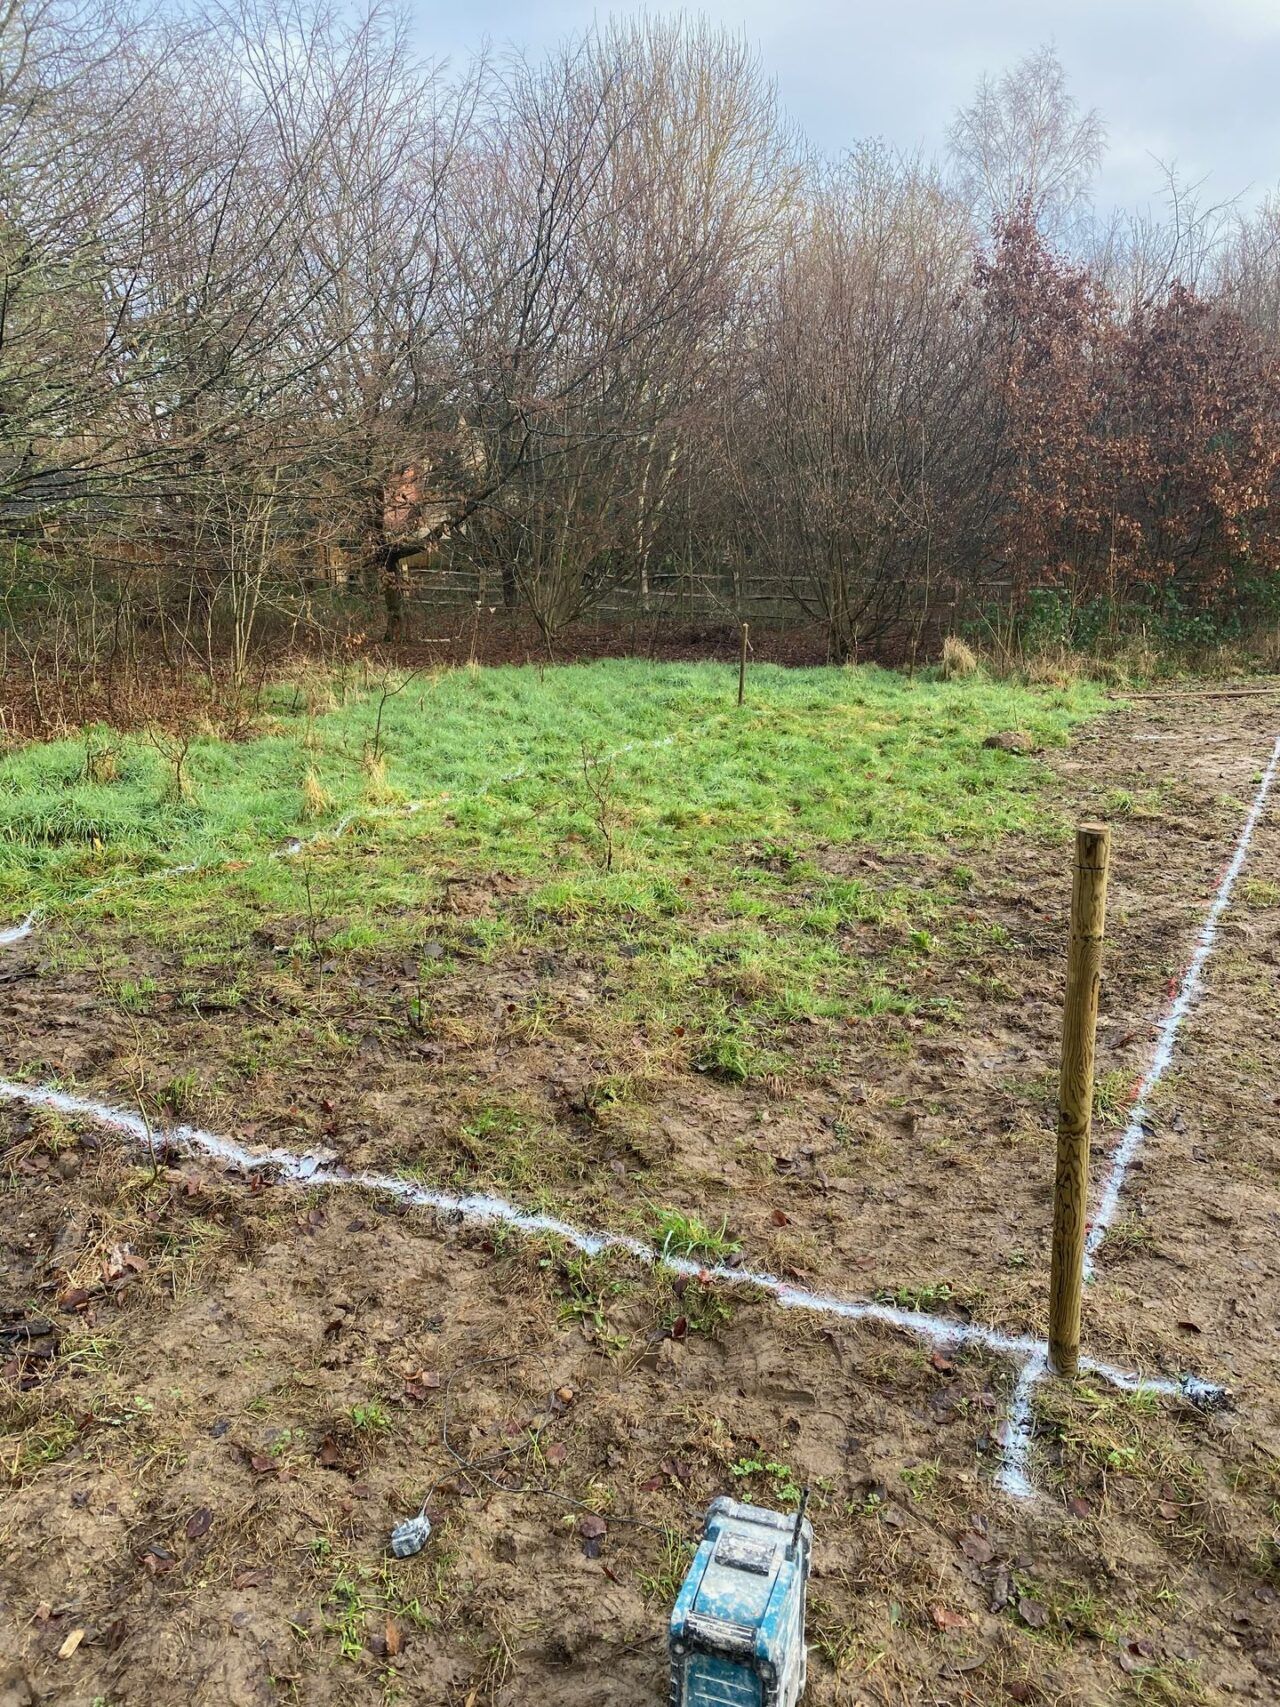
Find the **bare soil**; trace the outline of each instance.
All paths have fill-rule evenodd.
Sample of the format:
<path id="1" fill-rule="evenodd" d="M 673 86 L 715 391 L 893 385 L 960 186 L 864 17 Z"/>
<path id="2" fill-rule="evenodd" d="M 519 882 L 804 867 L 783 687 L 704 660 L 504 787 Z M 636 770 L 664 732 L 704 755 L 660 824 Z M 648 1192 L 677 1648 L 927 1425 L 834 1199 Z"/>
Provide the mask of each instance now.
<path id="1" fill-rule="evenodd" d="M 1264 818 L 1087 1302 L 1087 1349 L 1118 1364 L 1227 1381 L 1235 1407 L 1216 1415 L 1128 1400 L 1093 1382 L 1044 1392 L 1034 1458 L 1044 1497 L 1022 1508 L 992 1489 L 1010 1369 L 979 1351 L 940 1357 L 911 1337 L 781 1312 L 772 1302 L 410 1212 L 357 1190 L 309 1194 L 233 1177 L 159 1150 L 154 1164 L 93 1129 L 0 1110 L 10 1188 L 0 1238 L 8 1490 L 0 1517 L 1 1702 L 653 1702 L 662 1699 L 665 1618 L 703 1508 L 726 1487 L 783 1507 L 808 1483 L 817 1542 L 810 1628 L 814 1704 L 1280 1700 L 1280 1396 L 1275 1299 L 1280 1267 L 1280 807 Z M 365 1166 L 414 1169 L 435 1184 L 496 1186 L 588 1225 L 645 1229 L 656 1201 L 726 1225 L 750 1263 L 845 1297 L 882 1294 L 1017 1331 L 1042 1331 L 1069 850 L 1050 834 L 1006 840 L 994 854 L 893 857 L 856 845 L 823 849 L 820 863 L 880 886 L 960 893 L 915 974 L 938 1019 L 886 1016 L 850 1027 L 796 1026 L 786 1073 L 740 1086 L 673 1067 L 616 1018 L 626 955 L 582 938 L 463 967 L 433 986 L 429 1024 L 405 1023 L 405 968 L 376 952 L 345 963 L 341 979 L 264 958 L 251 998 L 226 1011 L 181 999 L 191 974 L 139 940 L 131 951 L 166 998 L 142 1020 L 105 1005 L 93 973 L 52 973 L 39 940 L 0 963 L 3 1056 L 113 1102 L 197 1068 L 202 1124 Z M 1114 841 L 1095 1168 L 1100 1174 L 1280 723 L 1279 697 L 1150 700 L 1091 727 L 1054 764 L 1065 817 L 1111 817 Z M 385 1538 L 425 1497 L 435 1528 L 417 1559 L 388 1563 Z M 516 887 L 447 884 L 440 917 L 519 905 Z M 528 1114 L 516 1135 L 478 1118 L 496 1105 Z"/>

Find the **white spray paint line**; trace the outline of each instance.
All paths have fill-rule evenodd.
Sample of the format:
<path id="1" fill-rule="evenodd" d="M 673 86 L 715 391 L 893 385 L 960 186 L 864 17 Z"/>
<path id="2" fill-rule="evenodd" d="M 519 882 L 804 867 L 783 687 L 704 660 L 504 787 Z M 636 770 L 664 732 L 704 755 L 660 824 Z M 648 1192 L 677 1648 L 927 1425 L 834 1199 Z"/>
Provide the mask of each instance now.
<path id="1" fill-rule="evenodd" d="M 1128 1123 L 1117 1147 L 1086 1239 L 1084 1269 L 1086 1283 L 1095 1277 L 1097 1253 L 1115 1217 L 1126 1179 L 1148 1130 L 1150 1098 L 1170 1066 L 1179 1029 L 1201 992 L 1204 969 L 1215 945 L 1219 925 L 1246 860 L 1253 834 L 1265 811 L 1280 765 L 1280 741 L 1278 737 L 1231 857 L 1201 927 L 1193 953 L 1158 1031 L 1152 1058 L 1140 1082 Z M 1026 1362 L 1014 1393 L 1006 1431 L 1005 1458 L 996 1483 L 1014 1497 L 1029 1498 L 1033 1492 L 1028 1470 L 1032 1430 L 1032 1405 L 1035 1387 L 1048 1373 L 1047 1355 Z M 1189 1377 L 1183 1389 L 1195 1403 L 1213 1403 L 1217 1392 Z"/>
<path id="2" fill-rule="evenodd" d="M 33 932 L 42 915 L 39 909 L 33 909 L 23 920 L 14 925 L 0 929 L 0 946 L 8 946 L 23 940 Z"/>
<path id="3" fill-rule="evenodd" d="M 943 1350 L 974 1345 L 1022 1365 L 1019 1390 L 1032 1368 L 1044 1369 L 1048 1346 L 1040 1339 L 877 1302 L 827 1295 L 788 1283 L 765 1271 L 722 1264 L 708 1265 L 660 1251 L 632 1235 L 584 1230 L 557 1217 L 525 1210 L 497 1195 L 445 1193 L 393 1175 L 336 1168 L 314 1155 L 299 1155 L 286 1149 L 250 1149 L 227 1137 L 184 1124 L 153 1131 L 140 1115 L 57 1089 L 0 1079 L 0 1099 L 93 1121 L 144 1146 L 175 1145 L 251 1174 L 268 1170 L 296 1187 L 355 1187 L 391 1197 L 413 1207 L 426 1208 L 473 1225 L 503 1224 L 524 1233 L 553 1235 L 593 1257 L 610 1250 L 624 1251 L 638 1261 L 690 1278 L 703 1277 L 727 1286 L 754 1288 L 772 1296 L 779 1306 L 859 1322 L 871 1322 L 906 1331 Z M 1082 1366 L 1121 1389 L 1212 1402 L 1221 1391 L 1187 1378 L 1150 1377 L 1092 1360 L 1082 1360 Z M 1012 1493 L 1023 1488 L 1002 1480 Z M 1026 1494 L 1032 1491 L 1023 1473 Z"/>
<path id="4" fill-rule="evenodd" d="M 1093 1278 L 1096 1254 L 1116 1214 L 1126 1177 L 1141 1147 L 1149 1119 L 1149 1099 L 1170 1065 L 1178 1030 L 1201 992 L 1204 968 L 1215 944 L 1219 924 L 1246 860 L 1252 836 L 1264 812 L 1280 766 L 1280 737 L 1276 743 L 1237 841 L 1236 847 L 1204 920 L 1191 958 L 1159 1031 L 1152 1059 L 1142 1080 L 1127 1125 L 1115 1153 L 1086 1242 L 1085 1278 Z"/>
<path id="5" fill-rule="evenodd" d="M 1026 1361 L 1021 1370 L 1012 1396 L 1009 1415 L 1006 1421 L 1001 1466 L 996 1477 L 996 1486 L 1011 1497 L 1026 1500 L 1035 1497 L 1036 1490 L 1030 1479 L 1029 1468 L 1032 1425 L 1031 1406 L 1035 1387 L 1048 1370 L 1048 1346 Z"/>

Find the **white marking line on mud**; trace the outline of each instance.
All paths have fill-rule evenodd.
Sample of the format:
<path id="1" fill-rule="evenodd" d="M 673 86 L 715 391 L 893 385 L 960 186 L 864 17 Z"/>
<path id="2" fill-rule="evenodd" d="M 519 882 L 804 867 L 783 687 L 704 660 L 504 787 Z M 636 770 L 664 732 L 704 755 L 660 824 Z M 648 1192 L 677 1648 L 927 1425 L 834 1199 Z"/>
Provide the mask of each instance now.
<path id="1" fill-rule="evenodd" d="M 1231 857 L 1206 914 L 1191 957 L 1159 1029 L 1151 1061 L 1139 1085 L 1131 1115 L 1114 1155 L 1086 1241 L 1084 1271 L 1086 1282 L 1094 1278 L 1098 1250 L 1115 1217 L 1127 1176 L 1142 1146 L 1148 1125 L 1150 1098 L 1170 1066 L 1179 1029 L 1201 992 L 1204 969 L 1215 944 L 1219 925 L 1246 860 L 1253 834 L 1265 811 L 1280 765 L 1280 741 L 1278 737 Z M 1015 1497 L 1029 1497 L 1034 1492 L 1028 1475 L 1034 1389 L 1047 1373 L 1047 1357 L 1037 1357 L 1025 1364 L 1016 1388 L 1006 1429 L 1005 1461 L 997 1478 L 998 1485 Z M 1209 1395 L 1190 1387 L 1187 1394 L 1203 1400 Z"/>
<path id="2" fill-rule="evenodd" d="M 1029 1464 L 1032 1420 L 1031 1407 L 1034 1388 L 1047 1371 L 1048 1355 L 1047 1346 L 1025 1362 L 1018 1376 L 1006 1422 L 1001 1466 L 996 1478 L 996 1486 L 1015 1499 L 1032 1499 L 1036 1491 L 1029 1477 Z"/>
<path id="3" fill-rule="evenodd" d="M 33 932 L 41 916 L 39 909 L 33 909 L 24 919 L 14 925 L 0 929 L 0 947 L 8 946 L 23 940 Z"/>
<path id="4" fill-rule="evenodd" d="M 1219 924 L 1246 860 L 1252 836 L 1264 812 L 1280 765 L 1280 738 L 1278 738 L 1232 855 L 1203 923 L 1196 946 L 1158 1034 L 1155 1050 L 1143 1079 L 1127 1125 L 1116 1150 L 1086 1242 L 1085 1278 L 1092 1279 L 1096 1253 L 1115 1215 L 1125 1180 L 1145 1136 L 1150 1098 L 1171 1063 L 1175 1041 L 1181 1025 L 1201 991 L 1203 970 L 1214 947 Z"/>
<path id="5" fill-rule="evenodd" d="M 391 1175 L 330 1167 L 315 1157 L 280 1149 L 252 1150 L 227 1137 L 183 1124 L 153 1132 L 139 1115 L 47 1086 L 33 1086 L 0 1078 L 0 1099 L 93 1121 L 148 1147 L 157 1141 L 208 1156 L 248 1173 L 271 1169 L 295 1186 L 354 1186 L 479 1225 L 498 1223 L 532 1234 L 552 1234 L 593 1257 L 607 1250 L 623 1250 L 638 1260 L 688 1277 L 706 1276 L 720 1284 L 755 1287 L 771 1295 L 780 1306 L 857 1321 L 869 1321 L 908 1331 L 941 1348 L 974 1345 L 1024 1364 L 1024 1372 L 1047 1357 L 1047 1346 L 1036 1338 L 871 1301 L 842 1299 L 790 1284 L 767 1272 L 718 1264 L 709 1266 L 658 1251 L 639 1239 L 617 1233 L 586 1231 L 555 1217 L 523 1210 L 503 1198 L 484 1194 L 460 1195 L 434 1190 Z M 1166 1396 L 1199 1396 L 1203 1387 L 1189 1378 L 1150 1377 L 1090 1359 L 1081 1359 L 1084 1368 L 1124 1390 L 1143 1390 Z"/>

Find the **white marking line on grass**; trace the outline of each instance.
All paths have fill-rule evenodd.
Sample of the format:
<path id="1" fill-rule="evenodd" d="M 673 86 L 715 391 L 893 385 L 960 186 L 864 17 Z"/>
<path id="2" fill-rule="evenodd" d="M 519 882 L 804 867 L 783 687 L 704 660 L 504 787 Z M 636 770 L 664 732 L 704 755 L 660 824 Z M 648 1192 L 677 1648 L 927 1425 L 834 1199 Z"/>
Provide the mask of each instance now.
<path id="1" fill-rule="evenodd" d="M 1170 1066 L 1179 1029 L 1202 990 L 1204 968 L 1214 948 L 1219 925 L 1246 860 L 1253 834 L 1261 819 L 1280 768 L 1280 741 L 1278 737 L 1231 857 L 1201 927 L 1193 952 L 1160 1027 L 1150 1063 L 1140 1082 L 1130 1118 L 1114 1154 L 1086 1240 L 1084 1268 L 1085 1281 L 1094 1279 L 1097 1253 L 1115 1217 L 1126 1179 L 1143 1142 L 1149 1122 L 1150 1098 Z M 1029 1497 L 1033 1492 L 1028 1473 L 1034 1389 L 1048 1371 L 1047 1356 L 1032 1359 L 1024 1366 L 1016 1388 L 1007 1427 L 1004 1464 L 997 1478 L 998 1485 L 1015 1497 Z M 1188 1397 L 1204 1399 L 1206 1395 L 1197 1387 L 1188 1387 Z"/>
<path id="2" fill-rule="evenodd" d="M 1047 1344 L 1035 1338 L 872 1301 L 844 1299 L 793 1285 L 763 1271 L 721 1264 L 709 1265 L 658 1251 L 643 1241 L 623 1234 L 586 1231 L 556 1217 L 524 1210 L 497 1195 L 444 1193 L 389 1174 L 332 1168 L 315 1157 L 281 1149 L 252 1150 L 227 1137 L 183 1124 L 154 1132 L 139 1115 L 47 1086 L 33 1086 L 0 1078 L 0 1099 L 94 1121 L 150 1149 L 157 1141 L 197 1152 L 249 1173 L 272 1169 L 295 1186 L 354 1186 L 479 1225 L 499 1223 L 530 1234 L 552 1234 L 593 1257 L 607 1250 L 622 1250 L 640 1261 L 690 1278 L 704 1276 L 725 1285 L 754 1287 L 771 1295 L 780 1306 L 856 1321 L 871 1321 L 909 1332 L 942 1349 L 974 1345 L 1023 1364 L 1023 1374 L 1047 1358 Z M 1122 1389 L 1195 1397 L 1217 1393 L 1191 1380 L 1147 1376 L 1084 1358 L 1081 1366 Z"/>

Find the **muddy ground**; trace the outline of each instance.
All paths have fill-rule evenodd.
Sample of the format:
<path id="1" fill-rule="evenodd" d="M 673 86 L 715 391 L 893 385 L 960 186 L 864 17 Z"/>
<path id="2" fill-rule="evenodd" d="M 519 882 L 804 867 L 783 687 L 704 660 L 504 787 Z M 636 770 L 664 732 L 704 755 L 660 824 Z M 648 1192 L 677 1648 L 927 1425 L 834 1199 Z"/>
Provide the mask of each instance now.
<path id="1" fill-rule="evenodd" d="M 1280 1054 L 1280 809 L 1273 801 L 1256 840 L 1087 1301 L 1087 1349 L 1129 1366 L 1226 1380 L 1236 1404 L 1220 1415 L 1120 1396 L 1093 1382 L 1042 1395 L 1034 1454 L 1042 1499 L 1015 1507 L 992 1489 L 1011 1370 L 985 1353 L 939 1356 L 909 1336 L 784 1313 L 768 1301 L 441 1220 L 356 1191 L 303 1195 L 157 1152 L 153 1163 L 89 1127 L 2 1111 L 8 1191 L 0 1236 L 9 1486 L 0 1516 L 0 1642 L 12 1668 L 0 1702 L 653 1702 L 662 1699 L 664 1621 L 704 1505 L 725 1488 L 783 1507 L 809 1484 L 816 1538 L 809 1697 L 815 1704 L 1280 1700 L 1280 1412 L 1276 1316 Z M 827 869 L 950 897 L 918 966 L 917 1012 L 836 1027 L 797 1025 L 784 1072 L 740 1085 L 672 1067 L 614 1021 L 626 955 L 580 939 L 468 966 L 433 987 L 430 1025 L 403 1023 L 403 969 L 371 953 L 341 981 L 265 961 L 253 1001 L 230 1010 L 163 999 L 139 1019 L 105 1004 L 92 972 L 55 969 L 46 940 L 10 950 L 0 969 L 3 1058 L 120 1103 L 141 1069 L 157 1084 L 196 1073 L 194 1118 L 256 1141 L 326 1149 L 351 1166 L 412 1167 L 434 1183 L 495 1185 L 590 1224 L 643 1228 L 656 1194 L 732 1234 L 747 1260 L 819 1289 L 889 1297 L 1017 1330 L 1043 1331 L 1054 1086 L 1069 874 L 1059 836 L 1007 839 L 996 852 L 892 858 L 856 845 L 821 850 Z M 1061 814 L 1111 819 L 1114 842 L 1094 1171 L 1103 1170 L 1161 1015 L 1280 727 L 1280 695 L 1145 701 L 1087 728 L 1052 764 Z M 421 1556 L 389 1563 L 386 1534 L 425 1498 L 435 1531 Z M 517 903 L 508 889 L 450 885 L 452 921 Z M 162 995 L 182 991 L 183 968 L 133 944 Z M 511 1130 L 476 1116 L 497 1106 L 528 1115 Z"/>

